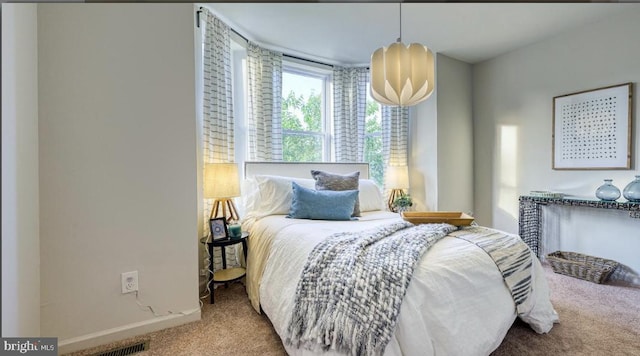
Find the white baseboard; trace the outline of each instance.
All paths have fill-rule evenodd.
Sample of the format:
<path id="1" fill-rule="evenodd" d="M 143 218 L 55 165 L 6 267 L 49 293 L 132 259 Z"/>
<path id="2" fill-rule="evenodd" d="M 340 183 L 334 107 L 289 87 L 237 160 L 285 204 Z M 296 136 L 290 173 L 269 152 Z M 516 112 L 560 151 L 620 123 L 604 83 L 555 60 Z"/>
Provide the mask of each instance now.
<path id="1" fill-rule="evenodd" d="M 164 316 L 101 331 L 72 338 L 61 340 L 58 343 L 59 354 L 64 354 L 102 345 L 112 342 L 180 325 L 201 319 L 201 314 L 200 308 L 184 311 L 182 312 L 187 315 L 179 314 Z"/>

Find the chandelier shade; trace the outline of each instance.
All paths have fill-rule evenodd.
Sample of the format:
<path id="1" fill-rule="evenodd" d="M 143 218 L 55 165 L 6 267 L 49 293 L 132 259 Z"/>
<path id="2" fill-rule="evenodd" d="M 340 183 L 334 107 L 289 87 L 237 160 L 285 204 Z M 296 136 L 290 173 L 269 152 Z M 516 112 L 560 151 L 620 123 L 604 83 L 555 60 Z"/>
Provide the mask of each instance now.
<path id="1" fill-rule="evenodd" d="M 370 73 L 370 83 L 371 95 L 373 99 L 385 105 L 396 106 L 412 106 L 427 99 L 433 92 L 435 81 L 433 53 L 429 48 L 421 44 L 415 43 L 406 46 L 399 41 L 388 46 L 377 49 L 371 56 Z"/>

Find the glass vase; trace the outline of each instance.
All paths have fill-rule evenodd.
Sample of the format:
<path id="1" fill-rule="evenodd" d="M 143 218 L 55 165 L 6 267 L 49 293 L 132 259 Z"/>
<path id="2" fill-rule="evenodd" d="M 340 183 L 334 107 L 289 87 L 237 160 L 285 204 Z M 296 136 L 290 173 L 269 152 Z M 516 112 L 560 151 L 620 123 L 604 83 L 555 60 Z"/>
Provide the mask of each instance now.
<path id="1" fill-rule="evenodd" d="M 614 201 L 618 199 L 621 195 L 620 191 L 617 187 L 612 184 L 612 179 L 605 179 L 604 181 L 605 183 L 599 187 L 597 189 L 595 193 L 596 197 L 602 200 L 607 201 Z"/>
<path id="2" fill-rule="evenodd" d="M 625 197 L 628 201 L 635 202 L 640 202 L 640 175 L 636 175 L 634 180 L 631 182 L 624 188 L 623 193 L 624 199 Z"/>

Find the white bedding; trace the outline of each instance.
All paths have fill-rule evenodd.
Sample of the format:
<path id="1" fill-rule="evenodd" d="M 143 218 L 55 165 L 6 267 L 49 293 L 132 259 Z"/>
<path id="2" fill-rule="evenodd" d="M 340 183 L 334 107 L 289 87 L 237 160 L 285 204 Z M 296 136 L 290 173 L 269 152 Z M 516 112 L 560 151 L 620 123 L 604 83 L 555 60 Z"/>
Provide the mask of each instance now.
<path id="1" fill-rule="evenodd" d="M 484 251 L 469 242 L 451 237 L 445 237 L 425 253 L 415 271 L 403 302 L 394 336 L 386 348 L 385 355 L 487 355 L 499 345 L 516 317 L 515 305 L 500 273 L 491 259 Z M 292 312 L 297 284 L 309 254 L 316 244 L 333 233 L 371 228 L 400 217 L 396 214 L 380 211 L 366 213 L 357 221 L 325 221 L 288 219 L 281 215 L 273 215 L 249 223 L 250 233 L 247 264 L 247 290 L 253 306 L 259 311 L 260 305 L 270 319 L 277 333 L 283 335 Z M 538 332 L 548 332 L 558 317 L 549 300 L 548 286 L 538 260 L 534 259 L 534 288 L 533 295 L 536 305 L 526 320 Z M 293 349 L 284 345 L 290 355 L 317 355 L 309 350 Z M 329 355 L 338 353 L 328 352 L 323 354 Z"/>

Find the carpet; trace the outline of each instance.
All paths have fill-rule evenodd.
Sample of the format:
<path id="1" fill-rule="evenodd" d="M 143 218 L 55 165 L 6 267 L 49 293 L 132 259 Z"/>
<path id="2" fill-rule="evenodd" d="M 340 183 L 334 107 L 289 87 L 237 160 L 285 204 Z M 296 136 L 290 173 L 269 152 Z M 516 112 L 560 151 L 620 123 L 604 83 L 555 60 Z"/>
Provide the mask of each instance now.
<path id="1" fill-rule="evenodd" d="M 490 355 L 494 356 L 519 355 L 640 355 L 640 287 L 627 285 L 597 284 L 554 273 L 549 267 L 544 267 L 552 293 L 551 298 L 554 306 L 560 317 L 560 321 L 548 334 L 542 335 L 537 334 L 522 322 L 516 321 L 507 334 L 501 345 Z M 205 302 L 202 313 L 203 318 L 199 321 L 71 354 L 75 356 L 86 356 L 136 341 L 150 338 L 150 349 L 135 355 L 275 355 L 286 355 L 281 342 L 267 318 L 256 313 L 251 306 L 242 284 L 235 283 L 226 288 L 218 288 L 215 292 L 216 303 L 212 305 Z"/>

